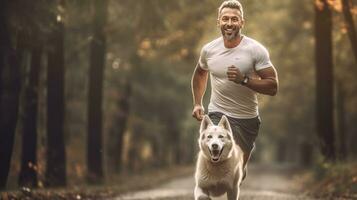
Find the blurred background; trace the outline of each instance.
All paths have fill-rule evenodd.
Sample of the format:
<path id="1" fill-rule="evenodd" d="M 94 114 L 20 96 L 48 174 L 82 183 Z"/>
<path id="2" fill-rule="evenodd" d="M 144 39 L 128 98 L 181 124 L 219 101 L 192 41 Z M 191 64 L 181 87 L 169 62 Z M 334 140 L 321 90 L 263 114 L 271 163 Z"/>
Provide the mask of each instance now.
<path id="1" fill-rule="evenodd" d="M 0 61 L 0 113 L 0 188 L 13 189 L 19 186 L 39 187 L 71 185 L 85 183 L 106 183 L 119 174 L 134 174 L 142 171 L 182 165 L 193 165 L 196 159 L 198 130 L 199 123 L 191 117 L 192 101 L 190 80 L 201 49 L 204 44 L 220 36 L 220 32 L 216 26 L 217 10 L 222 1 L 214 0 L 193 1 L 189 0 L 170 1 L 164 0 L 64 0 L 48 1 L 2 0 L 0 15 L 0 35 L 1 42 Z M 246 22 L 242 33 L 257 40 L 266 46 L 279 75 L 280 89 L 278 95 L 273 97 L 260 95 L 259 101 L 262 124 L 252 162 L 259 163 L 287 163 L 307 167 L 315 166 L 324 163 L 355 163 L 357 156 L 357 92 L 357 75 L 356 0 L 287 0 L 283 1 L 267 0 L 241 0 Z M 204 102 L 207 109 L 210 91 L 208 87 Z"/>

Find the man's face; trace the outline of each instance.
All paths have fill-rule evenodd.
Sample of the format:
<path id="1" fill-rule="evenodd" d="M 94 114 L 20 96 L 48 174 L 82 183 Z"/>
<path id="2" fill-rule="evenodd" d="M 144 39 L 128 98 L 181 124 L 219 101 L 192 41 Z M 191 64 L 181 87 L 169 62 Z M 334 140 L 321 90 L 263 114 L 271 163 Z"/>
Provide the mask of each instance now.
<path id="1" fill-rule="evenodd" d="M 222 35 L 226 40 L 231 41 L 236 39 L 239 37 L 240 31 L 244 23 L 244 22 L 238 9 L 227 8 L 223 8 L 218 19 L 218 26 L 220 27 Z"/>

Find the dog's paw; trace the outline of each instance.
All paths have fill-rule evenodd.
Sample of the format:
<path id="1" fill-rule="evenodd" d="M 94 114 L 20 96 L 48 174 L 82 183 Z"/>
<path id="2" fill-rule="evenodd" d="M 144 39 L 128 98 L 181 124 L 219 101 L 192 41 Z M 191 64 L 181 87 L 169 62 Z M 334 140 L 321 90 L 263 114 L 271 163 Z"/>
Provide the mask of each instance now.
<path id="1" fill-rule="evenodd" d="M 211 198 L 206 195 L 202 195 L 198 197 L 198 200 L 211 200 Z"/>

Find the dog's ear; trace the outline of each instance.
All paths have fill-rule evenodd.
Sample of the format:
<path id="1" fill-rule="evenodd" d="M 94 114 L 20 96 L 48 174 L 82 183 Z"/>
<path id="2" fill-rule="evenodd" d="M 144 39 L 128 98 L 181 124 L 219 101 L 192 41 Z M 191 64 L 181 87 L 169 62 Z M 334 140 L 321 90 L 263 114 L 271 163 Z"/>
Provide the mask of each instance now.
<path id="1" fill-rule="evenodd" d="M 201 133 L 206 130 L 209 126 L 213 125 L 213 124 L 210 118 L 206 115 L 205 115 L 201 123 L 200 129 L 200 133 Z"/>
<path id="2" fill-rule="evenodd" d="M 230 124 L 227 117 L 224 115 L 223 115 L 219 123 L 218 122 L 218 126 L 222 127 L 227 130 L 231 133 L 232 133 L 232 131 L 230 125 Z"/>

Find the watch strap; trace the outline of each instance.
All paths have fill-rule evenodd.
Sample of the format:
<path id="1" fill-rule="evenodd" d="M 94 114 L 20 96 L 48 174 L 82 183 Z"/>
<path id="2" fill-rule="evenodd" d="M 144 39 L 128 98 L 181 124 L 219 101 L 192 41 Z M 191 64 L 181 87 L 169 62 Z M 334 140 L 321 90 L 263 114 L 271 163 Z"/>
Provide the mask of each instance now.
<path id="1" fill-rule="evenodd" d="M 242 80 L 240 84 L 242 85 L 246 85 L 248 83 L 249 79 L 250 78 L 246 75 L 245 75 L 243 80 Z"/>

